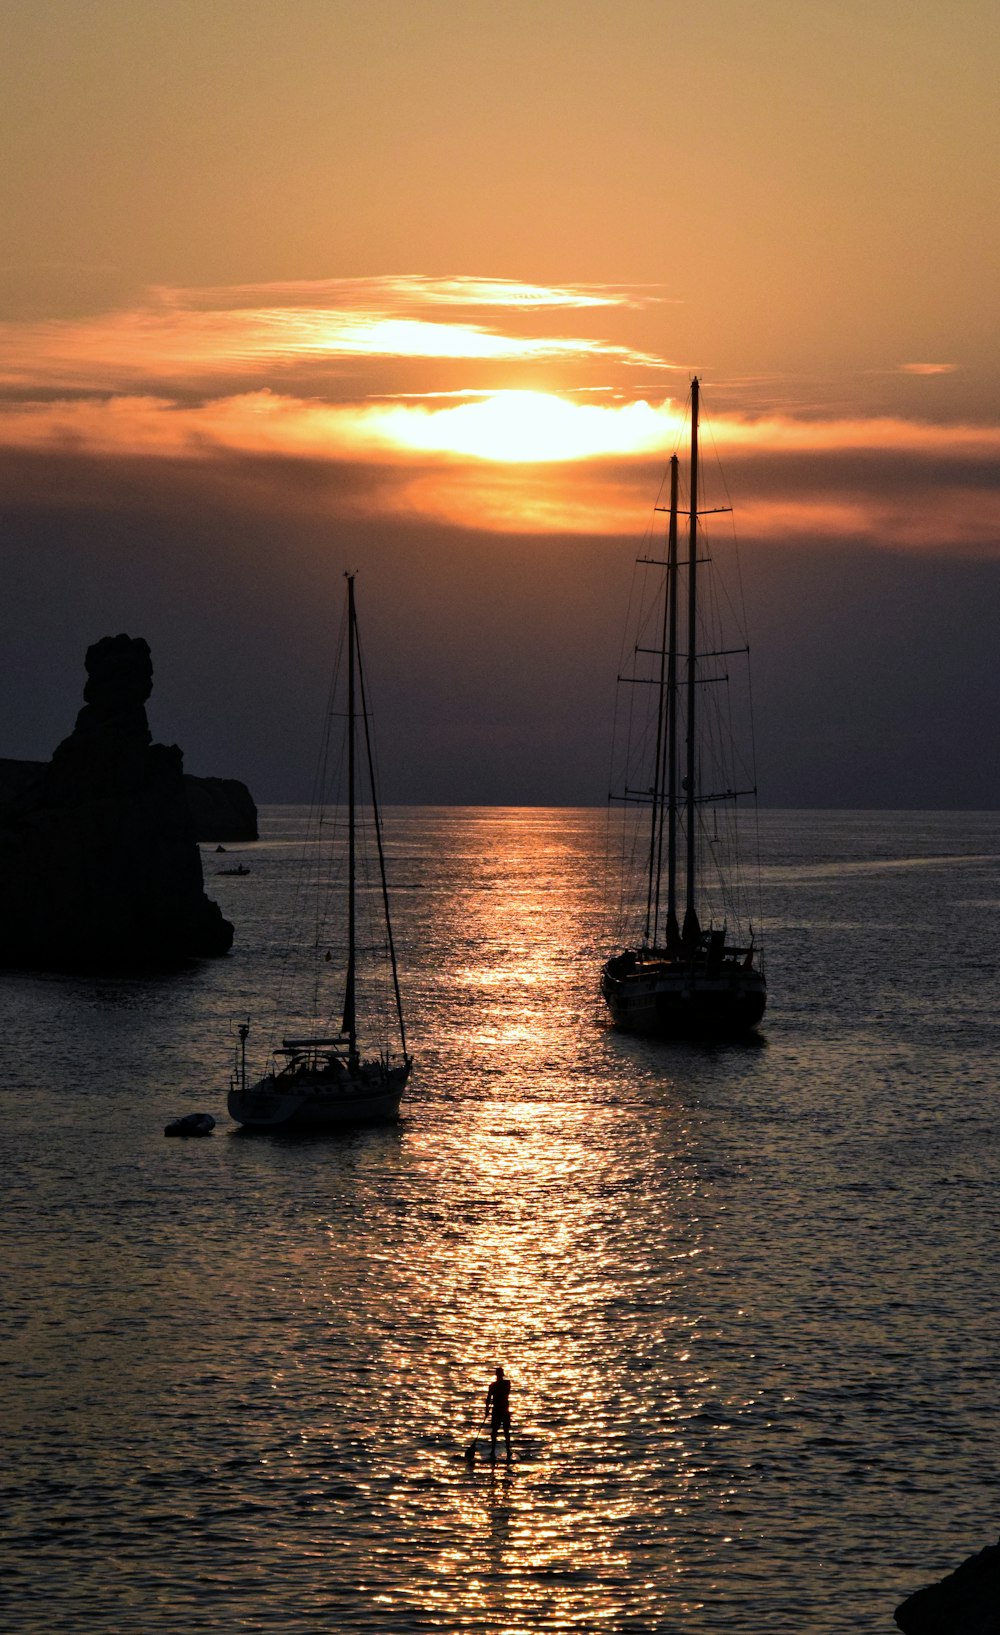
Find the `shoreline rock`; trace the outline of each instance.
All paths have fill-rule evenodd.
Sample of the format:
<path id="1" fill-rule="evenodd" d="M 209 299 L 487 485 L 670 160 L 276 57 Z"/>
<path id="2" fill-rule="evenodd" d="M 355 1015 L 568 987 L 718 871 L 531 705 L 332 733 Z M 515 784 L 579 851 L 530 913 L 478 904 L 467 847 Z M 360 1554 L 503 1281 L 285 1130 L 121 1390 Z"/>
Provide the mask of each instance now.
<path id="1" fill-rule="evenodd" d="M 202 842 L 252 842 L 259 838 L 257 809 L 248 787 L 238 780 L 184 774 L 184 787 L 197 841 Z"/>
<path id="2" fill-rule="evenodd" d="M 200 842 L 252 842 L 259 838 L 257 807 L 247 785 L 239 780 L 205 777 L 184 773 L 183 782 L 196 840 Z M 0 757 L 0 813 L 5 806 L 18 801 L 40 780 L 50 763 Z"/>
<path id="3" fill-rule="evenodd" d="M 32 763 L 14 763 L 16 790 L 0 811 L 0 964 L 10 967 L 95 971 L 131 971 L 177 967 L 193 959 L 221 955 L 231 948 L 234 928 L 204 891 L 201 861 L 185 790 L 180 748 L 152 743 L 145 707 L 152 688 L 152 666 L 147 642 L 122 635 L 102 639 L 87 650 L 84 701 L 73 730 L 36 774 L 26 770 Z"/>

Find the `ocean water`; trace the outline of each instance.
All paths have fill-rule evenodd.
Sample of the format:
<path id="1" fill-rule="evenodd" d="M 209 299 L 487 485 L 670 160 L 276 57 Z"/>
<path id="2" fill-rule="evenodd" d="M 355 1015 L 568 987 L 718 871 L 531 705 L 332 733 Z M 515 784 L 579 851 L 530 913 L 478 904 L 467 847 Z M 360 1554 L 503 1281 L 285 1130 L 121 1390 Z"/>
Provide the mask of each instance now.
<path id="1" fill-rule="evenodd" d="M 605 814 L 586 810 L 390 809 L 387 824 L 401 967 L 416 1063 L 400 1126 L 335 1138 L 246 1137 L 224 1114 L 234 1017 L 261 1014 L 274 990 L 301 812 L 271 808 L 259 846 L 228 850 L 253 868 L 245 880 L 212 877 L 223 861 L 204 851 L 208 887 L 238 925 L 232 956 L 173 977 L 134 981 L 3 974 L 2 1626 L 16 1632 L 598 1631 L 823 1635 L 890 1630 L 897 1601 L 995 1538 L 1000 1524 L 995 1293 L 1000 1206 L 997 1016 L 1000 814 L 765 813 L 761 823 L 769 1008 L 757 1042 L 714 1049 L 631 1040 L 606 1027 L 596 995 L 604 938 Z M 516 1463 L 462 1460 L 497 1362 L 512 1376 Z M 164 1140 L 166 1119 L 199 1109 L 220 1120 L 210 1140 Z"/>

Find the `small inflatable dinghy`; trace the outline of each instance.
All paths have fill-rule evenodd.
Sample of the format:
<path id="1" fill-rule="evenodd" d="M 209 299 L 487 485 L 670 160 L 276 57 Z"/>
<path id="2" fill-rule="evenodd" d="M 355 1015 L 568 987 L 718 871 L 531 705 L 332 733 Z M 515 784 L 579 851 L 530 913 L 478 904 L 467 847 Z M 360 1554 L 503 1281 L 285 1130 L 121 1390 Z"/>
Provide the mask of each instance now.
<path id="1" fill-rule="evenodd" d="M 194 1136 L 205 1136 L 210 1135 L 215 1126 L 215 1119 L 208 1113 L 193 1113 L 178 1118 L 165 1126 L 164 1132 L 165 1136 L 189 1137 Z"/>

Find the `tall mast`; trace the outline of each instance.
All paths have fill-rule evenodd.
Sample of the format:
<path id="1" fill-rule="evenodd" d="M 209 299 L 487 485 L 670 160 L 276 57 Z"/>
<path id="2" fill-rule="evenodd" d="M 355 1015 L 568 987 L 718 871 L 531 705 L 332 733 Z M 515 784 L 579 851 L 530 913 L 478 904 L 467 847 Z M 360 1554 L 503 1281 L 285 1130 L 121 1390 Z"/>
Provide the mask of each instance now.
<path id="1" fill-rule="evenodd" d="M 691 425 L 688 598 L 687 710 L 686 803 L 686 903 L 683 930 L 684 942 L 694 943 L 701 934 L 695 904 L 696 847 L 695 842 L 696 794 L 696 739 L 697 625 L 698 482 L 698 436 L 699 380 L 694 376 L 691 385 Z"/>
<path id="2" fill-rule="evenodd" d="M 349 1066 L 357 1066 L 357 1043 L 355 985 L 356 963 L 356 816 L 355 809 L 356 715 L 355 692 L 356 636 L 354 590 L 354 575 L 346 574 L 348 590 L 348 809 L 348 954 L 343 1025 L 349 1044 Z"/>
<path id="3" fill-rule="evenodd" d="M 679 461 L 676 453 L 671 460 L 671 493 L 668 544 L 669 629 L 668 638 L 667 705 L 667 907 L 666 942 L 668 950 L 673 949 L 679 940 L 679 930 L 677 918 L 677 625 L 678 605 L 677 582 L 678 560 L 678 509 Z"/>

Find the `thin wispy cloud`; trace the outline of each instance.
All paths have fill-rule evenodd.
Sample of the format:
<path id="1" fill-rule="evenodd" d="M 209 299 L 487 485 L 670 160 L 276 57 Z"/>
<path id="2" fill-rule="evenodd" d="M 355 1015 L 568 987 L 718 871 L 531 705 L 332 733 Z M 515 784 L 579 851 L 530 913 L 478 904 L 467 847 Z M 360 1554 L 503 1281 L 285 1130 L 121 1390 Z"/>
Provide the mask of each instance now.
<path id="1" fill-rule="evenodd" d="M 895 452 L 913 454 L 940 454 L 941 458 L 995 459 L 1000 449 L 1000 427 L 972 424 L 939 424 L 887 416 L 822 419 L 814 416 L 798 419 L 786 414 L 755 418 L 729 414 L 711 422 L 711 437 L 729 453 L 736 451 L 795 453 Z"/>
<path id="2" fill-rule="evenodd" d="M 918 376 L 929 376 L 951 374 L 958 371 L 959 366 L 953 363 L 914 362 L 901 364 L 898 372 Z"/>
<path id="3" fill-rule="evenodd" d="M 441 278 L 412 274 L 335 279 L 279 281 L 199 288 L 157 286 L 150 294 L 161 303 L 186 307 L 307 306 L 346 308 L 374 306 L 392 312 L 407 312 L 424 306 L 510 310 L 617 308 L 637 309 L 666 298 L 650 292 L 647 286 L 598 284 L 543 286 L 510 279 L 457 276 Z"/>
<path id="4" fill-rule="evenodd" d="M 513 364 L 549 362 L 585 364 L 597 360 L 661 370 L 671 366 L 663 358 L 597 337 L 522 333 L 508 325 L 468 321 L 468 308 L 496 309 L 510 316 L 548 309 L 604 307 L 629 304 L 626 295 L 522 285 L 496 280 L 421 280 L 409 278 L 334 281 L 192 290 L 160 288 L 131 309 L 81 318 L 0 324 L 0 385 L 10 391 L 81 391 L 195 389 L 203 382 L 257 375 L 259 385 L 273 384 L 268 375 L 361 360 L 463 360 Z M 427 306 L 436 309 L 433 318 L 418 315 Z"/>

